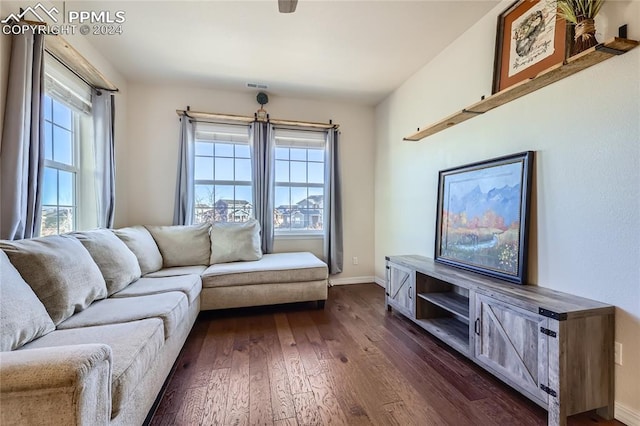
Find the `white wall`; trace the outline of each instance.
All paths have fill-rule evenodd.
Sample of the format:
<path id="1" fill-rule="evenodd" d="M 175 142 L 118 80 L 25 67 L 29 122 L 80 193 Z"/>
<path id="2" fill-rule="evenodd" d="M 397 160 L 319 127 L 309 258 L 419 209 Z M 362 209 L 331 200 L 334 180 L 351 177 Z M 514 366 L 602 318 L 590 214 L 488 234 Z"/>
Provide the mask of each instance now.
<path id="1" fill-rule="evenodd" d="M 196 87 L 175 86 L 171 84 L 153 85 L 129 83 L 128 151 L 126 161 L 119 163 L 119 171 L 124 169 L 128 175 L 128 220 L 130 224 L 171 224 L 173 216 L 178 148 L 179 122 L 175 109 L 185 109 L 188 104 L 192 110 L 245 115 L 251 115 L 259 108 L 253 91 L 232 92 Z M 272 118 L 326 122 L 331 119 L 340 125 L 341 132 L 340 149 L 343 177 L 343 200 L 345 271 L 336 278 L 373 277 L 373 214 L 374 198 L 373 187 L 374 107 L 326 101 L 319 101 L 271 96 L 266 108 Z M 275 251 L 309 250 L 321 256 L 322 240 L 278 240 L 275 246 Z M 359 266 L 352 265 L 351 259 L 356 255 L 359 259 Z"/>
<path id="2" fill-rule="evenodd" d="M 120 89 L 116 97 L 116 120 L 115 124 L 116 156 L 116 163 L 124 162 L 126 158 L 127 142 L 126 132 L 127 112 L 127 83 L 123 76 L 115 69 L 105 57 L 88 42 L 84 36 L 78 34 L 74 35 L 65 35 L 64 38 L 104 75 Z M 0 34 L 0 136 L 3 124 L 11 46 L 11 35 Z M 126 214 L 127 210 L 127 171 L 118 169 L 116 175 L 116 195 L 117 201 L 115 219 L 115 225 L 120 226 L 127 222 Z M 7 2 L 3 1 L 0 5 L 0 16 L 5 17 L 10 13 L 17 13 L 21 7 L 25 8 L 33 5 L 32 1 L 13 1 Z M 47 8 L 54 4 L 62 11 L 60 2 L 41 1 Z"/>
<path id="3" fill-rule="evenodd" d="M 432 257 L 434 253 L 435 213 L 438 170 L 526 150 L 536 151 L 532 212 L 530 274 L 531 283 L 616 305 L 616 341 L 623 343 L 623 366 L 616 366 L 616 399 L 619 418 L 639 422 L 628 413 L 640 413 L 640 55 L 640 48 L 614 58 L 457 126 L 417 142 L 402 142 L 403 137 L 472 103 L 491 92 L 496 16 L 510 4 L 510 0 L 502 3 L 400 87 L 376 108 L 375 224 L 376 228 L 375 247 L 376 275 L 384 277 L 384 255 L 413 253 Z M 614 35 L 621 23 L 629 23 L 629 38 L 640 39 L 640 2 L 611 2 L 606 4 L 598 23 L 599 30 L 607 36 Z"/>

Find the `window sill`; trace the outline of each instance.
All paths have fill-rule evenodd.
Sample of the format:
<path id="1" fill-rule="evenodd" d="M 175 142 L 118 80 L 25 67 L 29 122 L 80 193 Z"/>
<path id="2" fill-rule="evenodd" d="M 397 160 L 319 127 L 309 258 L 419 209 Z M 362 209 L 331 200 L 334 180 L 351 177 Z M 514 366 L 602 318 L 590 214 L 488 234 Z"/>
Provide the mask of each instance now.
<path id="1" fill-rule="evenodd" d="M 323 233 L 312 233 L 294 232 L 289 233 L 275 233 L 274 238 L 277 240 L 316 240 L 325 238 Z"/>

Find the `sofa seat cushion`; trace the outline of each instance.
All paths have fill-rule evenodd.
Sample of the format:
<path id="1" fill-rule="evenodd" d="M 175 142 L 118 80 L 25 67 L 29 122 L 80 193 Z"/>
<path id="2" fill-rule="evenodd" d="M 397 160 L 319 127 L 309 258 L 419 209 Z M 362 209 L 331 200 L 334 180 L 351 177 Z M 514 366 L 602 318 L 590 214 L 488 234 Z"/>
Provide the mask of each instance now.
<path id="1" fill-rule="evenodd" d="M 112 295 L 113 298 L 132 297 L 157 294 L 175 291 L 184 293 L 187 297 L 189 305 L 197 298 L 201 290 L 201 280 L 200 275 L 183 275 L 179 276 L 174 276 L 154 278 L 142 278 L 127 287 L 121 291 Z"/>
<path id="2" fill-rule="evenodd" d="M 145 277 L 152 278 L 169 277 L 173 276 L 188 275 L 201 275 L 208 267 L 204 265 L 196 265 L 194 266 L 190 266 L 174 267 L 164 268 L 154 272 L 145 275 Z"/>
<path id="3" fill-rule="evenodd" d="M 152 366 L 164 343 L 163 325 L 161 319 L 154 318 L 118 324 L 61 330 L 57 330 L 24 346 L 22 349 L 31 349 L 91 343 L 101 343 L 110 346 L 112 350 L 112 409 L 111 418 L 115 417 L 134 392 L 138 383 L 142 381 L 146 373 Z"/>
<path id="4" fill-rule="evenodd" d="M 11 263 L 5 253 L 0 249 L 0 351 L 10 351 L 18 348 L 25 344 L 54 330 L 55 326 L 43 305 L 29 286 Z"/>
<path id="5" fill-rule="evenodd" d="M 124 298 L 111 298 L 94 303 L 88 308 L 58 325 L 58 329 L 68 329 L 122 323 L 151 318 L 160 318 L 164 324 L 165 339 L 169 338 L 179 327 L 180 322 L 184 320 L 188 312 L 188 302 L 185 294 L 181 292 L 168 292 L 166 293 Z"/>
<path id="6" fill-rule="evenodd" d="M 212 265 L 203 272 L 202 279 L 203 288 L 248 285 L 270 283 L 280 283 L 301 282 L 322 280 L 328 278 L 328 272 L 327 265 L 312 254 L 307 252 L 299 252 L 295 253 L 287 253 L 265 254 L 259 261 L 237 262 Z"/>
<path id="7" fill-rule="evenodd" d="M 55 235 L 39 238 L 27 239 L 16 241 L 0 241 L 0 245 L 22 277 L 31 287 L 46 309 L 53 322 L 57 325 L 73 315 L 83 310 L 96 300 L 103 299 L 107 296 L 107 289 L 105 281 L 99 268 L 81 242 L 70 236 Z"/>
<path id="8" fill-rule="evenodd" d="M 156 271 L 162 268 L 163 261 L 162 256 L 155 241 L 147 229 L 142 226 L 134 226 L 113 230 L 113 233 L 120 238 L 135 255 L 137 257 L 140 268 L 143 275 L 152 272 Z"/>
<path id="9" fill-rule="evenodd" d="M 88 251 L 95 262 L 98 266 L 105 280 L 108 294 L 109 295 L 121 290 L 134 281 L 140 278 L 141 274 L 141 270 L 136 256 L 112 231 L 105 229 L 98 229 L 89 231 L 75 232 L 71 235 L 79 240 Z"/>

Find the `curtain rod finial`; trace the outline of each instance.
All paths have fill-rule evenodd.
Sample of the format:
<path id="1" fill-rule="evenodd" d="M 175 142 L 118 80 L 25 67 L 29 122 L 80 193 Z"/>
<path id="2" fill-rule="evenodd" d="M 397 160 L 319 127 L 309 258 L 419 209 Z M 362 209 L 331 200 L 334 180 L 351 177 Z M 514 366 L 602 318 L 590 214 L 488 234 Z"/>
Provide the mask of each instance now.
<path id="1" fill-rule="evenodd" d="M 188 104 L 187 109 L 187 111 L 190 111 L 190 107 Z"/>

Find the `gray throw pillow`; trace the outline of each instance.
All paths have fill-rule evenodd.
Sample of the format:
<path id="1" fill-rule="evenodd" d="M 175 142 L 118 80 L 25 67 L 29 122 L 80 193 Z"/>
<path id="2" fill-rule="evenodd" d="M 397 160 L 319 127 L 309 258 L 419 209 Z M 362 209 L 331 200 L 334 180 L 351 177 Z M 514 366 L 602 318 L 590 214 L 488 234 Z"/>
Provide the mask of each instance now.
<path id="1" fill-rule="evenodd" d="M 17 349 L 25 344 L 54 330 L 55 326 L 43 305 L 9 260 L 6 254 L 0 249 L 0 351 L 9 351 Z"/>
<path id="2" fill-rule="evenodd" d="M 138 260 L 142 275 L 160 270 L 163 265 L 163 261 L 162 256 L 154 239 L 147 229 L 143 226 L 134 226 L 113 230 L 113 233 L 120 238 L 135 255 Z"/>
<path id="3" fill-rule="evenodd" d="M 162 255 L 164 267 L 186 266 L 199 265 L 208 265 L 209 263 L 211 245 L 209 234 L 210 224 L 199 224 L 201 225 L 179 226 L 147 226 L 147 227 L 157 244 Z"/>
<path id="4" fill-rule="evenodd" d="M 214 223 L 211 227 L 211 251 L 210 264 L 225 263 L 239 261 L 254 261 L 262 258 L 260 231 L 260 227 L 257 221 L 253 219 L 247 222 L 241 223 L 220 222 Z"/>
<path id="5" fill-rule="evenodd" d="M 123 289 L 132 282 L 140 278 L 141 274 L 141 270 L 136 256 L 120 239 L 109 230 L 103 229 L 89 231 L 72 233 L 71 235 L 79 240 L 89 252 L 91 256 L 98 266 L 102 274 L 106 284 L 108 295 L 111 295 Z"/>
<path id="6" fill-rule="evenodd" d="M 83 310 L 90 305 L 93 301 L 105 298 L 107 294 L 106 284 L 98 267 L 82 244 L 76 239 L 70 236 L 55 236 L 15 241 L 0 241 L 0 249 L 3 249 L 16 269 L 42 302 L 54 323 L 57 325 L 74 314 Z"/>

